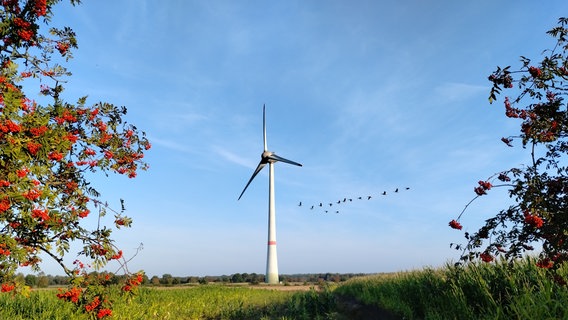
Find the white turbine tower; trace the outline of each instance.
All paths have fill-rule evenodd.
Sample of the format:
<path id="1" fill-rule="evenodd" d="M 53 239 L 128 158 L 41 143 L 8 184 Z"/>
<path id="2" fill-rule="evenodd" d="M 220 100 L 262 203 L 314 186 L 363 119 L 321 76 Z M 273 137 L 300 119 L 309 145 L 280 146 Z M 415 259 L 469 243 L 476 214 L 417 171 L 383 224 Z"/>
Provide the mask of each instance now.
<path id="1" fill-rule="evenodd" d="M 280 161 L 298 166 L 302 166 L 301 164 L 288 160 L 277 155 L 267 149 L 266 128 L 265 109 L 265 105 L 263 105 L 263 130 L 264 150 L 261 155 L 261 159 L 258 165 L 239 197 L 238 200 L 242 197 L 247 188 L 259 172 L 263 169 L 266 164 L 269 164 L 269 206 L 267 256 L 266 278 L 265 281 L 270 284 L 275 284 L 279 283 L 278 264 L 277 260 L 276 239 L 275 205 L 274 178 L 274 163 Z"/>

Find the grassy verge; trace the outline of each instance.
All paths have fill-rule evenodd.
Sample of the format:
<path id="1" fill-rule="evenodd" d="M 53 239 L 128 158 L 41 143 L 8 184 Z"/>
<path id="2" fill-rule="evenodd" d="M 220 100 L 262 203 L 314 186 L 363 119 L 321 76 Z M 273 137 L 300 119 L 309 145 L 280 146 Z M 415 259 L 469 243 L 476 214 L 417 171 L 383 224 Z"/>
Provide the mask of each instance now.
<path id="1" fill-rule="evenodd" d="M 355 298 L 365 304 L 389 310 L 400 317 L 407 319 L 568 319 L 568 308 L 565 303 L 568 299 L 568 288 L 557 284 L 546 274 L 547 270 L 536 267 L 534 262 L 527 259 L 513 264 L 502 262 L 495 264 L 477 264 L 462 268 L 450 266 L 440 269 L 426 269 L 418 271 L 358 278 L 350 280 L 336 290 L 336 294 Z M 560 272 L 566 274 L 565 269 Z"/>

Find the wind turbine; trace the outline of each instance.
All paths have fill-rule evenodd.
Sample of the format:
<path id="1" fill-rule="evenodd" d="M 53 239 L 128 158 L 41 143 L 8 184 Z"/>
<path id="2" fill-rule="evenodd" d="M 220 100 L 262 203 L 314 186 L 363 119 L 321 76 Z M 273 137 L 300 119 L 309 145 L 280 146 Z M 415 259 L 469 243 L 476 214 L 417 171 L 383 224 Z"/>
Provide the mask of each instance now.
<path id="1" fill-rule="evenodd" d="M 250 184 L 260 171 L 268 164 L 269 166 L 269 203 L 268 232 L 266 277 L 265 281 L 270 284 L 275 284 L 279 283 L 278 265 L 277 261 L 276 238 L 275 204 L 274 179 L 274 163 L 278 162 L 282 162 L 298 166 L 302 166 L 302 165 L 293 161 L 283 158 L 268 150 L 267 146 L 266 131 L 265 105 L 263 105 L 263 132 L 264 150 L 261 155 L 261 159 L 254 172 L 244 188 L 238 199 L 240 199 Z"/>

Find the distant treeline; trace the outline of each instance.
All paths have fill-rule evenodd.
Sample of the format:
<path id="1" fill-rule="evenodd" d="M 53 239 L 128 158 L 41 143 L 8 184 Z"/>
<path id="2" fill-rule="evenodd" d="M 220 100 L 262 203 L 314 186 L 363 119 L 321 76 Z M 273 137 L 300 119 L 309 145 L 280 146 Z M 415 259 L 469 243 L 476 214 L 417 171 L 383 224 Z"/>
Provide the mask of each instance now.
<path id="1" fill-rule="evenodd" d="M 160 278 L 154 275 L 150 280 L 150 284 L 156 284 L 169 285 L 191 283 L 209 283 L 213 282 L 232 283 L 244 283 L 257 284 L 265 281 L 265 274 L 249 273 L 236 273 L 231 275 L 213 276 L 198 277 L 194 276 L 184 277 L 173 277 L 169 274 L 165 274 Z M 280 275 L 280 281 L 283 283 L 307 283 L 330 282 L 342 282 L 354 277 L 367 275 L 360 273 L 350 273 L 346 274 L 332 273 L 316 273 L 314 274 L 302 274 Z"/>
<path id="2" fill-rule="evenodd" d="M 244 283 L 257 284 L 265 282 L 265 275 L 254 273 L 236 273 L 231 275 L 211 276 L 188 276 L 182 277 L 169 274 L 164 274 L 160 277 L 155 275 L 151 277 L 145 276 L 142 285 L 169 286 L 188 284 L 227 283 Z M 361 273 L 349 273 L 345 274 L 333 273 L 317 273 L 313 274 L 302 274 L 280 275 L 280 281 L 283 283 L 310 283 L 333 282 L 342 282 L 354 277 L 368 275 Z M 18 274 L 17 281 L 25 284 L 31 287 L 42 288 L 50 286 L 65 286 L 69 284 L 70 278 L 66 276 L 58 276 L 46 275 L 42 273 L 37 275 L 33 274 L 23 275 L 25 274 Z M 123 276 L 116 275 L 104 272 L 100 274 L 110 274 L 113 282 L 119 283 Z M 97 275 L 97 272 L 92 273 Z"/>

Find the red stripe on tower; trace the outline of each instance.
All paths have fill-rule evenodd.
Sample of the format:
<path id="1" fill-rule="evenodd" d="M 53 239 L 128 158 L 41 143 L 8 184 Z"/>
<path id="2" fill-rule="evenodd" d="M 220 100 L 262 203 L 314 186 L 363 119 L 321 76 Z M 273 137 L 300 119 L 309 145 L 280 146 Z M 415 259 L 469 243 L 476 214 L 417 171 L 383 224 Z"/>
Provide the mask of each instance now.
<path id="1" fill-rule="evenodd" d="M 268 245 L 276 245 L 276 241 L 268 241 Z"/>

